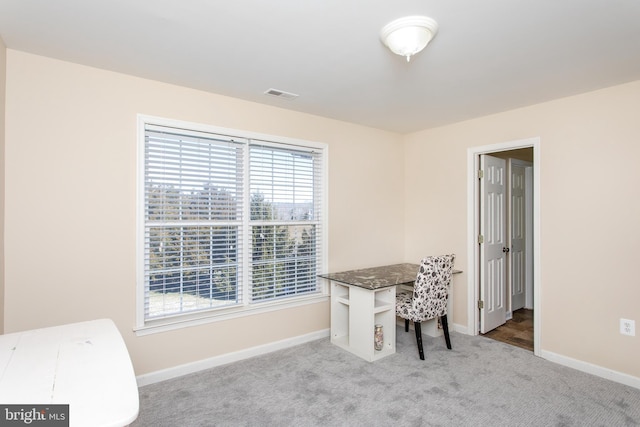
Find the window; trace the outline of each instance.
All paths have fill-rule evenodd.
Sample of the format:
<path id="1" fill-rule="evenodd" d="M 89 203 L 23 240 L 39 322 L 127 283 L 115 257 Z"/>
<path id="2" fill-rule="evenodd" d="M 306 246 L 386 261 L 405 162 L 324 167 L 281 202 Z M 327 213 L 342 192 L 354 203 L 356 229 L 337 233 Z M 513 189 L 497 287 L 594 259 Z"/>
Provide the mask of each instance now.
<path id="1" fill-rule="evenodd" d="M 323 268 L 325 246 L 323 211 L 326 149 L 323 145 L 218 129 L 140 116 L 139 159 L 138 328 L 144 328 L 231 315 L 279 307 L 283 304 L 307 302 L 327 295 L 316 276 Z"/>

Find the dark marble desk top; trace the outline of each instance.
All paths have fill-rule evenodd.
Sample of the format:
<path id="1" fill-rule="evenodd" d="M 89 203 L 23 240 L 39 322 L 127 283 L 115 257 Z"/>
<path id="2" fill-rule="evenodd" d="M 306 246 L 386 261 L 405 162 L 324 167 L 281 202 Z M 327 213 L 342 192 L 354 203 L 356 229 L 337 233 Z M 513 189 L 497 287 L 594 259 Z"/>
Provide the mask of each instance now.
<path id="1" fill-rule="evenodd" d="M 339 282 L 372 290 L 398 285 L 404 284 L 413 286 L 416 279 L 420 264 L 404 263 L 385 266 L 346 271 L 334 273 L 322 274 L 319 277 Z M 457 274 L 463 272 L 459 270 L 453 270 L 452 273 Z"/>
<path id="2" fill-rule="evenodd" d="M 418 264 L 405 263 L 392 265 L 340 272 L 318 275 L 320 277 L 335 281 L 368 289 L 378 289 L 403 284 L 412 284 L 415 282 L 419 268 Z"/>

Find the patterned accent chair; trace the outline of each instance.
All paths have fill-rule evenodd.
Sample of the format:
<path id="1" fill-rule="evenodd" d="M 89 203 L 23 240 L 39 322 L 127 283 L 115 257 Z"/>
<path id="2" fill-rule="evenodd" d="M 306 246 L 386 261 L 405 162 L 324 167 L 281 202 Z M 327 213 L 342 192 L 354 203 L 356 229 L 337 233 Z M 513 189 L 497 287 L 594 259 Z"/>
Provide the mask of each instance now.
<path id="1" fill-rule="evenodd" d="M 451 350 L 451 345 L 448 327 L 447 314 L 447 302 L 455 255 L 430 256 L 423 259 L 418 272 L 413 291 L 400 291 L 396 297 L 396 315 L 405 319 L 405 332 L 409 332 L 409 322 L 413 320 L 420 359 L 424 361 L 424 354 L 422 341 L 421 322 L 439 317 L 443 330 L 447 347 Z"/>

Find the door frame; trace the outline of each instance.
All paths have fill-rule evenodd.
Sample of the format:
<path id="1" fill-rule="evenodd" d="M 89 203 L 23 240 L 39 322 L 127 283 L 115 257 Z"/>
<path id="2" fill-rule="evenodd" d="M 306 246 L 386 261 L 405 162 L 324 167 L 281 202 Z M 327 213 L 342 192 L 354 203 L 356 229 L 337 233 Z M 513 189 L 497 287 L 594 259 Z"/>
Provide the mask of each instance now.
<path id="1" fill-rule="evenodd" d="M 467 153 L 467 238 L 468 270 L 467 281 L 467 330 L 470 335 L 478 335 L 479 329 L 479 312 L 478 307 L 480 279 L 479 281 L 480 262 L 478 238 L 480 228 L 478 211 L 480 207 L 478 170 L 479 170 L 479 155 L 525 148 L 533 148 L 533 261 L 534 327 L 534 354 L 540 357 L 541 325 L 542 314 L 541 287 L 541 267 L 542 261 L 540 239 L 540 168 L 540 137 L 519 140 L 468 148 Z"/>

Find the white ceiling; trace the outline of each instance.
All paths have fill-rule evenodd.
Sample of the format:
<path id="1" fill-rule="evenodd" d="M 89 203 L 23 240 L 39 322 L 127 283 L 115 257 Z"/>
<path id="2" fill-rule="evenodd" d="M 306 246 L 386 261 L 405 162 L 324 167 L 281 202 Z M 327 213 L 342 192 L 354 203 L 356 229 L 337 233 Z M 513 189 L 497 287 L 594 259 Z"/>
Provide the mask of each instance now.
<path id="1" fill-rule="evenodd" d="M 0 35 L 9 48 L 290 109 L 402 133 L 411 132 L 640 79 L 640 0 L 227 0 L 0 0 Z M 440 29 L 434 40 L 409 63 L 387 50 L 379 39 L 379 31 L 387 22 L 406 15 L 425 15 L 437 20 Z M 270 87 L 301 95 L 296 100 L 285 100 L 264 95 Z"/>

